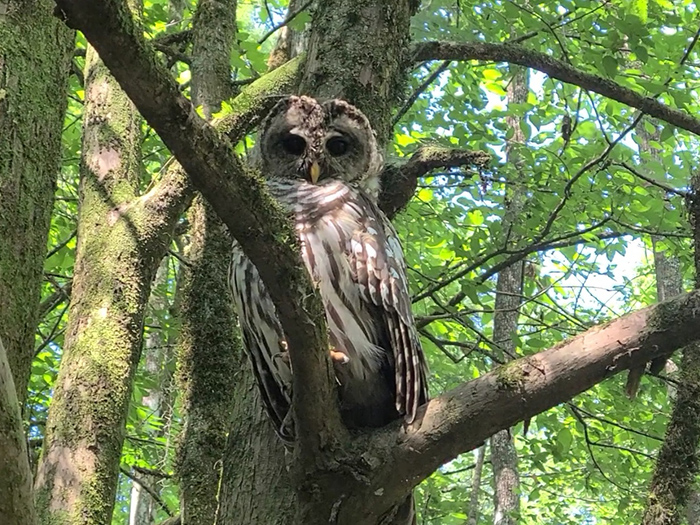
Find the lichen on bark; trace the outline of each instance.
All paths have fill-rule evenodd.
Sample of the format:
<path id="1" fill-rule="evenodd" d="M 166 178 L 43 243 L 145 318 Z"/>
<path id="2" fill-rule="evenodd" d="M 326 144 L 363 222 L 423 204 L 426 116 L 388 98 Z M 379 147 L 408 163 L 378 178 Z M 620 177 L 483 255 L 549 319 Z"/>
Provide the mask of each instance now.
<path id="1" fill-rule="evenodd" d="M 38 320 L 38 311 L 43 266 L 55 187 L 60 165 L 60 140 L 67 99 L 66 90 L 70 60 L 73 49 L 73 33 L 52 16 L 53 2 L 46 0 L 29 2 L 10 0 L 4 2 L 0 20 L 0 233 L 0 335 L 4 340 L 19 400 L 25 399 L 34 348 L 34 334 Z"/>
<path id="2" fill-rule="evenodd" d="M 40 522 L 48 524 L 106 524 L 111 520 L 126 416 L 134 372 L 140 355 L 144 312 L 152 280 L 165 248 L 164 240 L 168 235 L 155 236 L 144 242 L 144 219 L 137 192 L 140 166 L 140 120 L 133 106 L 93 51 L 89 48 L 86 60 L 86 102 L 84 119 L 79 212 L 80 216 L 71 306 L 61 365 L 47 423 L 44 449 L 38 471 L 36 490 Z"/>

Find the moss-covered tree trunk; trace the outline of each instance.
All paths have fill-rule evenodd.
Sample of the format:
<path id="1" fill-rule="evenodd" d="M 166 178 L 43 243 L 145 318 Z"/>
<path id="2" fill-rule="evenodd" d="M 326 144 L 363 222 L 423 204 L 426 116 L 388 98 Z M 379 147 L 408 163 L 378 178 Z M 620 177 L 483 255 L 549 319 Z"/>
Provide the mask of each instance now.
<path id="1" fill-rule="evenodd" d="M 410 18 L 415 7 L 414 2 L 406 0 L 363 0 L 355 2 L 333 0 L 315 3 L 303 77 L 296 93 L 305 93 L 322 98 L 343 97 L 367 112 L 382 142 L 386 143 L 391 133 L 391 113 L 403 96 L 405 87 L 404 67 L 408 52 Z M 262 523 L 276 525 L 327 523 L 333 513 L 334 500 L 323 501 L 323 493 L 342 492 L 343 473 L 334 481 L 327 477 L 322 480 L 297 479 L 300 466 L 284 450 L 265 417 L 260 414 L 261 405 L 246 364 L 246 380 L 236 383 L 236 407 L 224 463 L 218 523 Z M 299 490 L 307 491 L 306 497 L 300 497 Z M 314 492 L 320 496 L 310 498 L 308 492 Z"/>
<path id="2" fill-rule="evenodd" d="M 212 525 L 216 517 L 221 467 L 234 402 L 232 397 L 236 372 L 241 363 L 242 351 L 227 285 L 227 280 L 232 242 L 227 230 L 209 204 L 200 197 L 194 200 L 188 215 L 190 244 L 186 254 L 190 266 L 183 267 L 182 305 L 181 309 L 182 327 L 178 347 L 179 385 L 183 397 L 184 425 L 178 451 L 177 476 L 180 483 L 180 504 L 182 521 L 189 525 Z M 192 74 L 192 94 L 194 103 L 201 106 L 208 119 L 231 94 L 230 69 L 230 55 L 236 32 L 236 0 L 199 0 L 193 23 Z"/>
<path id="3" fill-rule="evenodd" d="M 231 246 L 231 241 L 222 223 L 201 198 L 196 198 L 188 215 L 191 239 L 187 257 L 192 267 L 185 268 L 181 310 L 182 325 L 178 350 L 178 381 L 183 399 L 184 425 L 178 451 L 177 474 L 180 483 L 181 513 L 184 522 L 193 525 L 211 525 L 216 515 L 221 467 L 235 401 L 234 392 L 236 373 L 241 364 L 242 350 L 240 342 L 235 332 L 236 324 L 226 284 Z"/>
<path id="4" fill-rule="evenodd" d="M 43 265 L 55 187 L 60 164 L 60 139 L 66 106 L 66 90 L 69 67 L 73 49 L 73 33 L 52 16 L 53 2 L 46 0 L 0 0 L 0 299 L 0 335 L 4 341 L 19 400 L 25 399 L 34 347 L 34 335 L 37 323 Z"/>
<path id="5" fill-rule="evenodd" d="M 680 366 L 677 394 L 663 443 L 657 458 L 642 525 L 676 525 L 680 523 L 684 511 L 689 502 L 694 482 L 700 467 L 700 345 L 696 342 L 684 348 Z M 695 281 L 696 288 L 700 287 L 700 177 L 695 176 L 692 182 L 692 196 L 688 201 L 694 241 Z M 658 294 L 678 292 L 679 282 L 671 277 L 669 286 L 662 288 L 657 285 Z"/>
<path id="6" fill-rule="evenodd" d="M 71 305 L 62 361 L 47 424 L 45 445 L 37 476 L 37 493 L 41 522 L 48 524 L 78 523 L 105 524 L 111 520 L 124 425 L 133 374 L 140 355 L 144 307 L 148 296 L 152 265 L 140 251 L 138 225 L 127 206 L 137 195 L 140 161 L 140 121 L 132 105 L 102 64 L 93 49 L 88 48 L 85 71 L 85 106 L 82 147 L 78 239 Z"/>
<path id="7" fill-rule="evenodd" d="M 184 202 L 182 175 L 167 176 L 145 196 L 138 196 L 140 169 L 140 119 L 131 103 L 102 64 L 93 50 L 89 48 L 86 60 L 86 102 L 84 115 L 78 238 L 71 305 L 61 365 L 48 418 L 44 448 L 36 481 L 37 505 L 41 523 L 53 525 L 70 524 L 110 524 L 113 509 L 125 423 L 135 369 L 140 356 L 144 313 L 152 281 Z"/>
<path id="8" fill-rule="evenodd" d="M 2 340 L 0 340 L 0 515 L 5 525 L 35 525 L 36 519 L 32 494 L 32 477 L 28 459 L 27 448 L 20 411 L 13 379 Z"/>

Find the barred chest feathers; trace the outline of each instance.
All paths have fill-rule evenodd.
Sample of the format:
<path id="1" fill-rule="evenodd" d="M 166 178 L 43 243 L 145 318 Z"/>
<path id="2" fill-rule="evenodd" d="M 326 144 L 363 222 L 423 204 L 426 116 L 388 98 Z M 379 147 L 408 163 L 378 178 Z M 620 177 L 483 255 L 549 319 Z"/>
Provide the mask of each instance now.
<path id="1" fill-rule="evenodd" d="M 384 237 L 381 225 L 365 211 L 368 197 L 361 192 L 338 180 L 329 180 L 317 185 L 297 180 L 271 180 L 267 183 L 272 194 L 293 216 L 302 247 L 303 260 L 321 296 L 325 309 L 331 345 L 348 356 L 348 363 L 336 366 L 342 388 L 354 390 L 350 382 L 374 383 L 382 367 L 386 366 L 390 351 L 376 344 L 386 339 L 371 312 L 372 305 L 362 300 L 362 295 L 369 292 L 363 284 L 358 284 L 357 272 L 391 271 L 391 268 L 375 268 L 373 263 L 382 247 L 377 246 L 376 236 Z M 360 388 L 366 388 L 370 385 L 356 385 Z M 384 397 L 385 392 L 377 393 Z"/>

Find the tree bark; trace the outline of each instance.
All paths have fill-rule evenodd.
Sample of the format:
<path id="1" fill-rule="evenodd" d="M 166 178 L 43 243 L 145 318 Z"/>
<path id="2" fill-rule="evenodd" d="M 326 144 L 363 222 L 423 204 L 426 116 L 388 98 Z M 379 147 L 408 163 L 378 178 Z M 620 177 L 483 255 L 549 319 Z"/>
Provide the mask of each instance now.
<path id="1" fill-rule="evenodd" d="M 485 446 L 483 446 L 478 448 L 474 471 L 472 477 L 471 490 L 468 511 L 468 516 L 465 525 L 477 525 L 479 517 L 479 494 L 481 490 L 482 474 L 485 457 Z"/>
<path id="2" fill-rule="evenodd" d="M 228 290 L 226 284 L 232 243 L 222 223 L 200 197 L 193 204 L 188 215 L 190 227 L 191 242 L 187 257 L 192 266 L 184 269 L 181 312 L 182 324 L 178 348 L 178 378 L 184 412 L 184 425 L 179 445 L 176 471 L 180 485 L 182 518 L 185 523 L 195 525 L 211 525 L 216 515 L 222 461 L 234 407 L 240 400 L 234 397 L 236 372 L 241 367 L 242 347 L 236 330 L 236 323 Z"/>
<path id="3" fill-rule="evenodd" d="M 178 450 L 177 474 L 180 485 L 181 518 L 187 525 L 211 525 L 215 522 L 219 492 L 221 467 L 233 406 L 231 394 L 234 390 L 235 372 L 240 365 L 242 350 L 227 284 L 232 241 L 224 225 L 208 204 L 201 197 L 195 199 L 188 214 L 190 244 L 186 256 L 191 266 L 183 266 L 182 309 L 182 325 L 179 344 L 178 376 L 182 396 L 185 421 Z M 220 1 L 200 0 L 193 23 L 192 76 L 192 94 L 195 104 L 201 104 L 208 119 L 231 94 L 230 71 L 230 54 L 235 35 L 236 2 L 231 0 Z"/>
<path id="4" fill-rule="evenodd" d="M 37 522 L 32 493 L 32 476 L 29 464 L 27 448 L 20 409 L 12 374 L 2 340 L 0 340 L 0 514 L 3 518 L 3 523 L 7 525 L 33 525 Z"/>
<path id="5" fill-rule="evenodd" d="M 166 184 L 141 198 L 137 196 L 140 165 L 140 120 L 133 106 L 93 51 L 89 48 L 86 60 L 86 99 L 81 167 L 80 221 L 70 314 L 61 364 L 46 428 L 44 447 L 36 482 L 37 503 L 41 522 L 48 524 L 110 524 L 113 507 L 125 422 L 135 368 L 141 351 L 144 312 L 153 278 L 184 201 L 182 184 Z"/>
<path id="6" fill-rule="evenodd" d="M 690 498 L 694 481 L 700 467 L 698 448 L 700 444 L 700 344 L 694 342 L 684 349 L 681 359 L 677 394 L 663 444 L 657 458 L 642 525 L 677 525 Z M 692 195 L 688 201 L 694 241 L 695 283 L 696 289 L 700 287 L 700 178 L 696 177 L 691 181 Z M 677 278 L 669 279 L 672 293 L 679 283 Z M 666 289 L 660 288 L 660 292 L 665 294 Z"/>
<path id="7" fill-rule="evenodd" d="M 28 2 L 21 0 L 0 0 L 0 233 L 0 334 L 3 338 L 19 401 L 24 402 L 32 361 L 45 253 L 57 176 L 60 168 L 61 150 L 60 140 L 67 100 L 66 91 L 74 34 L 52 16 L 53 2 L 46 0 Z"/>
<path id="8" fill-rule="evenodd" d="M 297 513 L 297 503 L 294 478 L 289 470 L 291 457 L 284 449 L 265 412 L 247 359 L 241 361 L 241 366 L 235 380 L 235 388 L 231 397 L 235 400 L 230 432 L 223 460 L 222 482 L 217 524 L 242 523 L 274 525 L 290 525 L 301 522 L 294 520 Z"/>
<path id="9" fill-rule="evenodd" d="M 192 39 L 193 44 L 191 70 L 192 80 L 192 99 L 195 106 L 202 106 L 204 116 L 208 120 L 220 110 L 221 102 L 230 98 L 233 94 L 230 67 L 230 53 L 236 37 L 236 0 L 199 0 L 193 20 Z"/>
<path id="10" fill-rule="evenodd" d="M 308 93 L 319 98 L 343 98 L 360 108 L 368 117 L 378 135 L 379 144 L 386 144 L 392 132 L 391 111 L 403 97 L 406 78 L 405 64 L 409 57 L 409 33 L 410 19 L 415 9 L 415 2 L 404 0 L 381 1 L 375 0 L 359 0 L 351 2 L 339 0 L 318 2 L 314 15 L 307 53 L 307 62 L 300 88 L 302 93 Z"/>
<path id="11" fill-rule="evenodd" d="M 492 465 L 494 474 L 494 525 L 514 525 L 518 522 L 519 504 L 519 478 L 517 464 L 517 453 L 511 432 L 503 429 L 490 439 Z M 494 319 L 493 340 L 499 346 L 496 350 L 501 358 L 508 362 L 515 353 L 516 348 L 513 337 L 517 335 L 519 314 L 522 294 L 523 262 L 520 261 L 499 271 L 497 280 Z M 520 126 L 520 120 L 514 116 L 507 116 L 506 121 L 513 134 L 506 144 L 506 161 L 511 167 L 512 176 L 506 181 L 505 212 L 501 227 L 505 233 L 504 243 L 506 247 L 517 245 L 520 236 L 512 231 L 517 228 L 517 222 L 526 204 L 525 186 L 521 184 L 523 167 L 517 148 L 524 145 L 525 138 Z M 525 104 L 529 90 L 527 70 L 511 67 L 512 77 L 507 87 L 508 104 Z"/>

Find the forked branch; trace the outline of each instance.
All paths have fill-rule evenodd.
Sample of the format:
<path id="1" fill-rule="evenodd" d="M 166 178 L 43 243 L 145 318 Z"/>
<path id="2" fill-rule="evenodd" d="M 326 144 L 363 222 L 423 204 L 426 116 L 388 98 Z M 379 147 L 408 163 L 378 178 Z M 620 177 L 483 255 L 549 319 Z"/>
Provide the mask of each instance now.
<path id="1" fill-rule="evenodd" d="M 334 394 L 330 361 L 325 350 L 328 346 L 323 309 L 301 262 L 296 236 L 287 219 L 267 193 L 259 177 L 246 171 L 232 150 L 230 143 L 218 135 L 215 129 L 198 116 L 190 101 L 179 92 L 178 86 L 143 38 L 143 31 L 134 22 L 124 0 L 57 0 L 57 13 L 69 26 L 82 31 L 122 88 L 187 172 L 194 185 L 208 200 L 258 269 L 275 305 L 286 336 L 294 369 L 294 407 L 301 453 L 311 456 L 344 433 Z"/>
<path id="2" fill-rule="evenodd" d="M 474 449 L 490 436 L 568 400 L 613 375 L 651 360 L 700 339 L 700 291 L 696 291 L 627 315 L 604 325 L 595 327 L 550 349 L 516 360 L 477 379 L 467 382 L 429 402 L 419 414 L 419 419 L 409 429 L 400 429 L 400 422 L 369 437 L 363 459 L 366 463 L 378 465 L 368 477 L 372 481 L 362 490 L 354 493 L 346 500 L 347 511 L 354 516 L 360 511 L 369 522 L 403 497 L 412 488 L 442 465 L 463 453 Z"/>

